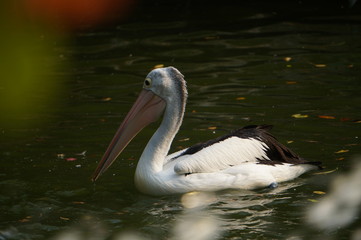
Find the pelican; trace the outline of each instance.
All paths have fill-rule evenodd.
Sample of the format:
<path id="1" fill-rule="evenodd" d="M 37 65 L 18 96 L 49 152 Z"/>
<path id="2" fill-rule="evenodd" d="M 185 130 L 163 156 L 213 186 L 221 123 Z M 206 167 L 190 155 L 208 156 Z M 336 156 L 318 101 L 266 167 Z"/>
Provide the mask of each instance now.
<path id="1" fill-rule="evenodd" d="M 135 185 L 140 192 L 151 195 L 162 195 L 184 193 L 194 191 L 217 191 L 225 189 L 253 189 L 269 187 L 276 187 L 278 183 L 291 180 L 310 170 L 317 169 L 319 162 L 310 162 L 301 158 L 289 149 L 280 143 L 269 133 L 271 125 L 255 125 L 247 126 L 215 139 L 200 143 L 167 156 L 172 142 L 182 123 L 187 99 L 187 93 L 186 82 L 183 75 L 174 67 L 166 67 L 152 70 L 144 80 L 143 88 L 139 96 L 117 131 L 99 164 L 92 178 L 93 182 L 106 171 L 128 144 L 145 126 L 157 120 L 164 115 L 160 125 L 146 146 L 138 162 L 135 174 Z"/>

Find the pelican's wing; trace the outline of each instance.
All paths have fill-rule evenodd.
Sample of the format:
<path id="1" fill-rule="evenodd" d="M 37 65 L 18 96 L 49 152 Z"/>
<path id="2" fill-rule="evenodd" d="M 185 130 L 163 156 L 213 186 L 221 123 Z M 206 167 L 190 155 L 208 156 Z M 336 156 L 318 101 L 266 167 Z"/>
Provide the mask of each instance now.
<path id="1" fill-rule="evenodd" d="M 165 160 L 164 165 L 165 165 L 179 157 L 182 156 L 183 153 L 189 149 L 187 148 L 180 150 L 171 154 L 167 155 Z"/>
<path id="2" fill-rule="evenodd" d="M 285 163 L 296 164 L 309 163 L 299 157 L 289 149 L 277 141 L 268 131 L 272 127 L 268 125 L 256 126 L 252 125 L 237 130 L 231 133 L 209 141 L 205 143 L 197 144 L 177 154 L 172 154 L 172 160 L 178 160 L 174 167 L 174 171 L 179 174 L 183 174 L 207 172 L 214 172 L 222 170 L 232 166 L 239 165 L 243 163 L 252 162 L 262 164 L 268 164 L 272 165 Z"/>

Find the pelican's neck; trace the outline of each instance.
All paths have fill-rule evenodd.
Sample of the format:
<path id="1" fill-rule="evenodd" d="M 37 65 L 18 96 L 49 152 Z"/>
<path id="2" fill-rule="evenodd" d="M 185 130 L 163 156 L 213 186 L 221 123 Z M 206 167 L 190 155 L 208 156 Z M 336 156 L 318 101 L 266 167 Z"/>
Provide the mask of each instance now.
<path id="1" fill-rule="evenodd" d="M 170 148 L 172 142 L 181 125 L 183 118 L 185 106 L 185 103 L 173 104 L 168 103 L 166 107 L 161 125 L 159 127 L 153 135 L 144 150 L 139 161 L 137 166 L 136 175 L 141 176 L 151 175 L 158 172 L 162 171 L 165 160 Z"/>

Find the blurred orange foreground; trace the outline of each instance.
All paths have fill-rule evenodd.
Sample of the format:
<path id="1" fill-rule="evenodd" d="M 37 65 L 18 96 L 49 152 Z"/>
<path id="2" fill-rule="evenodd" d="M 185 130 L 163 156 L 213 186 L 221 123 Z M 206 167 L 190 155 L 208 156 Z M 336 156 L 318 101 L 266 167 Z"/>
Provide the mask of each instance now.
<path id="1" fill-rule="evenodd" d="M 46 24 L 53 25 L 57 27 L 68 29 L 75 29 L 99 26 L 101 24 L 109 23 L 116 20 L 123 20 L 130 15 L 136 4 L 136 0 L 23 0 L 21 3 L 26 14 L 32 20 L 40 21 Z"/>

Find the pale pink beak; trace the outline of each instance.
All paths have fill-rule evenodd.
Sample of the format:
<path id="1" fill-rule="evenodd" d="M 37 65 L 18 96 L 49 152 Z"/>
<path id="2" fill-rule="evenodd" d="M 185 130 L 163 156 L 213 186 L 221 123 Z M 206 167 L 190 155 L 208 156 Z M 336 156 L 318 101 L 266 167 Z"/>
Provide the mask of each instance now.
<path id="1" fill-rule="evenodd" d="M 146 126 L 151 123 L 157 120 L 161 116 L 165 109 L 166 103 L 163 99 L 156 95 L 152 91 L 146 90 L 142 90 L 139 96 L 120 126 L 107 149 L 103 157 L 93 175 L 92 180 L 96 181 L 101 174 L 106 171 L 132 139 Z"/>

